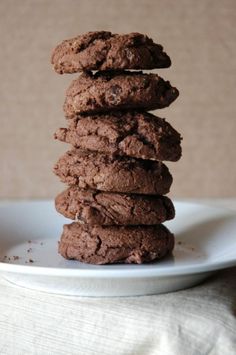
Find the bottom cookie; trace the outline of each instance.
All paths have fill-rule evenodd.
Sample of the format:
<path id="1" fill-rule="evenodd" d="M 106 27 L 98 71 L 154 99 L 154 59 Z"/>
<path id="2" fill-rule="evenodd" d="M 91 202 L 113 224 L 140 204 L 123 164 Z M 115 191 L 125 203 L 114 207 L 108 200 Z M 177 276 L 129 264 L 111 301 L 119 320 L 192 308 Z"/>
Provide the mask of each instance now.
<path id="1" fill-rule="evenodd" d="M 83 225 L 76 222 L 69 224 L 63 226 L 63 231 L 59 245 L 59 252 L 65 259 L 74 259 L 83 262 L 93 264 L 129 263 L 134 263 L 139 264 L 159 259 L 163 257 L 172 251 L 174 247 L 174 236 L 165 226 L 161 224 L 153 226 L 95 226 Z"/>

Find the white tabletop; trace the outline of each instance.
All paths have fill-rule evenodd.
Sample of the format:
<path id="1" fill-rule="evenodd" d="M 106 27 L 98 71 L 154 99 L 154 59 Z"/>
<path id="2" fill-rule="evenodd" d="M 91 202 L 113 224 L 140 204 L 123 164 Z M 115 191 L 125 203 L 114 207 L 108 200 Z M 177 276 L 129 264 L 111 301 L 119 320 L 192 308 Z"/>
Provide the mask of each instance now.
<path id="1" fill-rule="evenodd" d="M 38 292 L 14 286 L 0 278 L 0 355 L 61 354 L 77 355 L 104 354 L 123 354 L 148 355 L 161 354 L 194 355 L 213 354 L 236 355 L 236 268 L 219 272 L 199 286 L 186 290 L 168 294 L 140 297 L 114 298 L 85 298 L 65 297 Z M 231 208 L 236 210 L 236 198 L 226 200 L 205 200 L 207 203 Z"/>

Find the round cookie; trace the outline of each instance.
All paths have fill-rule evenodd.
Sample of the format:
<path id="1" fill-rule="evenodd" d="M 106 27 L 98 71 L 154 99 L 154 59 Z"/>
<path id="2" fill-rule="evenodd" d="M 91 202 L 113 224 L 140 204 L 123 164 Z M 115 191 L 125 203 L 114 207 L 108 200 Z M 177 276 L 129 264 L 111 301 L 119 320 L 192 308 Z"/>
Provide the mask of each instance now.
<path id="1" fill-rule="evenodd" d="M 141 72 L 98 72 L 94 74 L 87 72 L 81 75 L 75 80 L 71 84 L 67 90 L 64 106 L 65 116 L 70 117 L 76 114 L 87 113 L 109 112 L 113 110 L 123 110 L 134 109 L 151 110 L 163 108 L 168 106 L 178 97 L 179 93 L 177 89 L 171 86 L 170 82 L 164 80 L 156 74 L 145 74 Z"/>
<path id="2" fill-rule="evenodd" d="M 60 74 L 67 73 L 72 73 L 89 70 L 106 70 L 129 69 L 143 69 L 166 68 L 171 65 L 171 61 L 169 57 L 163 50 L 162 46 L 153 42 L 153 40 L 142 34 L 138 33 L 134 33 L 119 35 L 104 31 L 98 31 L 87 33 L 64 41 L 57 46 L 52 53 L 51 62 L 56 72 Z"/>
<path id="3" fill-rule="evenodd" d="M 125 194 L 104 192 L 92 190 L 82 190 L 75 186 L 73 186 L 64 191 L 57 196 L 55 200 L 55 206 L 57 211 L 68 218 L 76 220 L 80 223 L 94 225 L 153 225 L 162 223 L 167 220 L 173 219 L 175 215 L 175 210 L 172 202 L 168 197 L 162 196 L 155 196 L 131 194 Z"/>
<path id="4" fill-rule="evenodd" d="M 165 120 L 145 112 L 131 112 L 115 112 L 108 114 L 89 116 L 76 116 L 70 120 L 69 128 L 62 128 L 58 129 L 54 136 L 55 138 L 73 145 L 74 147 L 104 153 L 109 153 L 121 155 L 125 155 L 137 158 L 152 160 L 169 161 L 176 161 L 180 159 L 181 155 L 181 135 Z"/>
<path id="5" fill-rule="evenodd" d="M 75 222 L 71 224 L 64 225 L 63 231 L 59 245 L 59 252 L 65 259 L 74 259 L 82 262 L 94 264 L 129 263 L 134 263 L 139 264 L 156 260 L 162 258 L 172 251 L 174 246 L 174 236 L 164 225 L 146 226 L 96 226 L 82 225 Z"/>
<path id="6" fill-rule="evenodd" d="M 54 166 L 54 173 L 60 177 L 61 181 L 70 185 L 76 185 L 81 188 L 86 189 L 90 188 L 104 191 L 115 192 L 164 195 L 168 193 L 173 179 L 168 169 L 163 163 L 154 161 L 137 159 L 126 157 L 122 157 L 102 154 L 95 152 L 84 151 L 79 149 L 74 149 L 65 153 Z"/>

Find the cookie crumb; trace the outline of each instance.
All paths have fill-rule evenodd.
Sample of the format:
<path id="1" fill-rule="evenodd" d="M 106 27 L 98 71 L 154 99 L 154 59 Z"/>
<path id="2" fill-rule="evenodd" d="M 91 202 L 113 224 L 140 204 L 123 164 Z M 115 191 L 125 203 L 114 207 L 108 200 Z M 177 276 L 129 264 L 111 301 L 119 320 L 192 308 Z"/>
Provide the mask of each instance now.
<path id="1" fill-rule="evenodd" d="M 13 256 L 13 260 L 19 260 L 19 256 Z"/>
<path id="2" fill-rule="evenodd" d="M 178 245 L 182 245 L 182 242 L 180 241 L 177 242 Z"/>
<path id="3" fill-rule="evenodd" d="M 34 260 L 33 259 L 29 259 L 29 263 L 34 263 Z"/>
<path id="4" fill-rule="evenodd" d="M 32 248 L 30 248 L 27 250 L 27 254 L 28 253 L 32 252 Z"/>

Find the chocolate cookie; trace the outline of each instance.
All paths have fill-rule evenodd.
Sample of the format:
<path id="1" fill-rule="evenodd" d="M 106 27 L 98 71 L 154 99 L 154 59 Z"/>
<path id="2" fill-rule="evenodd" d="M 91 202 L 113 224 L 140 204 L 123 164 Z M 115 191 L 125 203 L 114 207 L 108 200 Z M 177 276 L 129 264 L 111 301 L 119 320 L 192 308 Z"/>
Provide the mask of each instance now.
<path id="1" fill-rule="evenodd" d="M 94 74 L 88 72 L 83 74 L 70 85 L 66 93 L 66 99 L 64 105 L 64 110 L 67 117 L 73 116 L 76 114 L 105 112 L 113 110 L 126 109 L 139 109 L 150 110 L 163 108 L 170 105 L 179 95 L 178 90 L 170 85 L 169 81 L 164 80 L 156 74 L 144 74 L 140 72 L 98 72 Z"/>
<path id="2" fill-rule="evenodd" d="M 165 120 L 145 112 L 132 112 L 114 112 L 110 114 L 106 114 L 93 116 L 75 116 L 71 121 L 68 128 L 60 128 L 55 134 L 55 138 L 71 144 L 75 147 L 105 153 L 109 153 L 121 155 L 126 155 L 138 158 L 164 161 L 162 160 L 177 161 L 181 156 L 181 135 Z"/>
<path id="3" fill-rule="evenodd" d="M 163 257 L 174 249 L 174 236 L 164 225 L 146 226 L 96 226 L 82 225 L 75 222 L 64 226 L 63 231 L 59 245 L 59 252 L 65 259 L 75 259 L 82 262 L 94 264 L 127 263 L 135 263 L 139 264 L 159 259 Z"/>
<path id="4" fill-rule="evenodd" d="M 61 180 L 69 185 L 77 185 L 78 187 L 87 189 L 90 188 L 104 191 L 130 193 L 151 194 L 158 194 L 162 195 L 167 194 L 172 183 L 172 177 L 168 169 L 164 164 L 160 162 L 108 155 L 92 152 L 85 151 L 78 149 L 74 149 L 64 154 L 58 161 L 54 168 L 55 174 L 59 176 Z"/>
<path id="5" fill-rule="evenodd" d="M 153 40 L 139 33 L 132 33 L 123 35 L 113 34 L 110 32 L 99 31 L 95 32 L 89 32 L 71 39 L 65 40 L 56 47 L 52 54 L 51 61 L 56 72 L 60 74 L 67 73 L 73 73 L 86 70 L 106 70 L 129 69 L 143 69 L 166 68 L 171 65 L 171 61 L 169 57 L 163 50 L 162 46 L 153 42 Z"/>
<path id="6" fill-rule="evenodd" d="M 92 190 L 82 190 L 75 186 L 73 186 L 64 191 L 57 196 L 55 202 L 56 210 L 67 218 L 74 219 L 83 224 L 98 225 L 155 225 L 174 218 L 175 212 L 173 204 L 169 198 L 164 196 L 154 196 L 131 194 L 111 193 Z"/>

